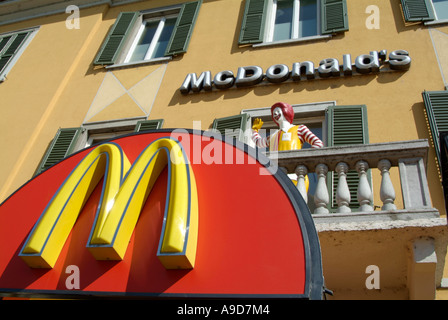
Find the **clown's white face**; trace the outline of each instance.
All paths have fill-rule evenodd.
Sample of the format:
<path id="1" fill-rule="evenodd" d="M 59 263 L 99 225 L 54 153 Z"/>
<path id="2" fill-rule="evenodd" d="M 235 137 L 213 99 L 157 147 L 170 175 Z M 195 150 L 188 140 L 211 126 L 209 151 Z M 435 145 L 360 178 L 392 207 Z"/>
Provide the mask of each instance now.
<path id="1" fill-rule="evenodd" d="M 285 132 L 290 129 L 293 125 L 286 119 L 282 110 L 280 107 L 275 107 L 272 114 L 272 117 L 276 123 L 279 127 L 279 129 L 284 131 Z"/>
<path id="2" fill-rule="evenodd" d="M 281 108 L 279 107 L 275 107 L 273 111 L 273 118 L 277 124 L 280 124 L 282 122 L 287 120 L 285 119 Z"/>

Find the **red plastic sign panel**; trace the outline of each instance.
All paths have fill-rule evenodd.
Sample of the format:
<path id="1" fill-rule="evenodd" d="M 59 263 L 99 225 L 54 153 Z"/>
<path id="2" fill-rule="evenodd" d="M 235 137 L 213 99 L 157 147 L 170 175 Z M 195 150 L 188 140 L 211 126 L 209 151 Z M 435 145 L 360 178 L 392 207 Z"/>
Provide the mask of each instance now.
<path id="1" fill-rule="evenodd" d="M 310 212 L 293 183 L 256 150 L 210 133 L 185 130 L 158 130 L 124 136 L 111 141 L 129 160 L 130 164 L 135 164 L 146 148 L 161 139 L 172 139 L 179 142 L 194 176 L 197 199 L 197 226 L 194 247 L 194 266 L 180 269 L 166 267 L 158 257 L 167 219 L 167 207 L 179 201 L 170 192 L 180 180 L 171 180 L 176 171 L 169 164 L 161 171 L 139 212 L 134 212 L 138 219 L 131 231 L 123 256 L 118 259 L 98 259 L 87 247 L 92 236 L 93 228 L 98 221 L 98 207 L 109 205 L 102 202 L 104 191 L 104 176 L 93 187 L 90 195 L 80 207 L 79 214 L 57 254 L 54 265 L 40 268 L 27 263 L 23 253 L 46 208 L 73 171 L 96 147 L 91 147 L 72 155 L 30 180 L 0 205 L 0 295 L 5 296 L 19 294 L 33 296 L 93 296 L 184 297 L 294 297 L 308 299 L 322 299 L 323 280 L 319 242 Z"/>

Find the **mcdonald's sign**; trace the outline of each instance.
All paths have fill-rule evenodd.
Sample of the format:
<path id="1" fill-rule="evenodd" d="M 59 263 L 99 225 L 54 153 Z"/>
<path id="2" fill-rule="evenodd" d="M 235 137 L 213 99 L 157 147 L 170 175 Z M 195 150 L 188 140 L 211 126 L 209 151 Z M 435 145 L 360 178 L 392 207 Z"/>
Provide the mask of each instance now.
<path id="1" fill-rule="evenodd" d="M 157 130 L 128 135 L 77 152 L 27 182 L 0 205 L 0 296 L 23 295 L 31 297 L 135 296 L 142 297 L 291 297 L 307 299 L 322 299 L 323 281 L 319 241 L 310 212 L 293 183 L 258 151 L 214 133 L 185 130 Z M 79 286 L 67 286 L 68 270 L 77 270 Z"/>

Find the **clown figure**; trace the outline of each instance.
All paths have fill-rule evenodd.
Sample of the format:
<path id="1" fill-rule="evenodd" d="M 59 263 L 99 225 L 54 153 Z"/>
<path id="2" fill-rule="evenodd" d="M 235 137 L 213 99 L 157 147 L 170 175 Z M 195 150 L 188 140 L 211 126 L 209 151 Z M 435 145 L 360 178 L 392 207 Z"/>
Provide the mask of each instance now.
<path id="1" fill-rule="evenodd" d="M 258 147 L 268 147 L 270 152 L 271 151 L 300 150 L 305 142 L 309 143 L 312 148 L 322 148 L 324 143 L 304 125 L 296 125 L 292 124 L 294 117 L 294 110 L 290 104 L 279 102 L 271 106 L 271 115 L 274 122 L 275 122 L 279 129 L 268 137 L 262 138 L 258 132 L 261 128 L 263 124 L 262 120 L 258 118 L 254 120 L 253 126 L 252 139 Z M 305 180 L 307 191 L 308 189 L 309 181 L 306 175 Z"/>

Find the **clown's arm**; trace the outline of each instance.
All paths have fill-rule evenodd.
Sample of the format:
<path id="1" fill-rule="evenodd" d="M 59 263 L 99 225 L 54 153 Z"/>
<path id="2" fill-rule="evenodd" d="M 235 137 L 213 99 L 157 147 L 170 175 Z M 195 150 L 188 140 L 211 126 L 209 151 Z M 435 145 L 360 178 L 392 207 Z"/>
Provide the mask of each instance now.
<path id="1" fill-rule="evenodd" d="M 252 139 L 258 148 L 259 147 L 263 148 L 269 146 L 269 139 L 261 137 L 259 133 L 258 132 L 261 128 L 263 124 L 263 122 L 261 119 L 257 118 L 255 118 L 253 123 L 252 130 Z"/>
<path id="2" fill-rule="evenodd" d="M 323 146 L 323 142 L 304 125 L 300 125 L 298 128 L 298 136 L 302 143 L 306 142 L 310 144 L 312 148 L 322 148 Z"/>

